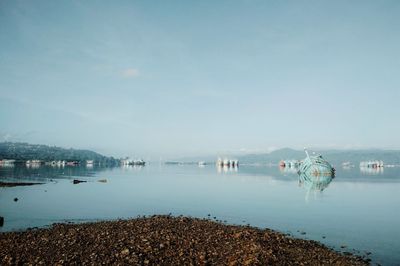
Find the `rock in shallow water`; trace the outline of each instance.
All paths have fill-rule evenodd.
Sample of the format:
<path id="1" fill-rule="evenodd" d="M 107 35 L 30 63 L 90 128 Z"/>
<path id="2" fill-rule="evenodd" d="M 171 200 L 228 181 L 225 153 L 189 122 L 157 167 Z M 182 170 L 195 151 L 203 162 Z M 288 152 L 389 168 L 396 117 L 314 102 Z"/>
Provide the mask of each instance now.
<path id="1" fill-rule="evenodd" d="M 73 182 L 73 184 L 77 184 L 87 182 L 87 181 L 80 180 L 74 179 Z"/>

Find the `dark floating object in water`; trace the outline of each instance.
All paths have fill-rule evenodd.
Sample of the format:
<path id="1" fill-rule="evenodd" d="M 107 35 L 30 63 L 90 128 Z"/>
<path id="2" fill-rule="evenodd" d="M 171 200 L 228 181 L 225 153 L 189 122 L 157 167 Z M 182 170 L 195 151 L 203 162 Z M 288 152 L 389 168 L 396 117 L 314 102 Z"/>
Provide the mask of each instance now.
<path id="1" fill-rule="evenodd" d="M 14 202 L 17 202 L 18 200 L 18 198 L 14 198 Z"/>
<path id="2" fill-rule="evenodd" d="M 1 217 L 0 215 L 0 226 L 1 228 L 4 224 L 4 217 Z"/>
<path id="3" fill-rule="evenodd" d="M 10 187 L 21 186 L 25 186 L 38 185 L 43 184 L 45 183 L 24 182 L 0 182 L 0 187 Z"/>
<path id="4" fill-rule="evenodd" d="M 87 181 L 80 180 L 74 179 L 73 182 L 73 184 L 77 184 L 87 182 Z"/>

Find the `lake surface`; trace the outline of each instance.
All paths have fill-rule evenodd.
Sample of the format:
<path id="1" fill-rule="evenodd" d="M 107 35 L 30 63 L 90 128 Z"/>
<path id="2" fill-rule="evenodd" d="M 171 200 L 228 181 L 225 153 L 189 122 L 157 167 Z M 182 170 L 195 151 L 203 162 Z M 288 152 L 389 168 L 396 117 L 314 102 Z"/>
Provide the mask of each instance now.
<path id="1" fill-rule="evenodd" d="M 76 222 L 135 217 L 139 215 L 165 214 L 182 215 L 204 218 L 211 217 L 232 224 L 248 224 L 262 228 L 267 227 L 302 238 L 317 240 L 339 251 L 348 251 L 361 255 L 372 252 L 368 257 L 374 262 L 386 265 L 400 265 L 400 168 L 387 168 L 380 170 L 361 170 L 357 167 L 349 169 L 337 169 L 336 177 L 321 191 L 298 180 L 299 176 L 292 171 L 284 171 L 276 167 L 243 165 L 236 169 L 221 169 L 211 165 L 200 167 L 196 165 L 170 165 L 154 163 L 140 168 L 135 167 L 99 168 L 72 167 L 56 168 L 44 166 L 32 169 L 21 166 L 0 169 L 0 181 L 29 181 L 46 182 L 42 185 L 6 188 L 0 188 L 0 216 L 4 216 L 4 225 L 0 227 L 0 231 L 22 230 L 27 228 L 47 226 L 53 223 L 69 221 Z M 72 179 L 84 180 L 88 183 L 73 184 Z M 97 181 L 106 178 L 106 183 Z"/>

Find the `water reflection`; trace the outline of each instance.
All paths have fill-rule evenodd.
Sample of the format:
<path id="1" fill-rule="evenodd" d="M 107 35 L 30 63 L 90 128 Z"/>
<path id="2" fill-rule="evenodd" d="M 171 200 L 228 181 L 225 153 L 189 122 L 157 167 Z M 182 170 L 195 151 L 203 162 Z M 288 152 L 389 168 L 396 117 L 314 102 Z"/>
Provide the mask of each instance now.
<path id="1" fill-rule="evenodd" d="M 306 191 L 305 201 L 308 202 L 309 200 L 310 194 L 313 192 L 315 198 L 316 198 L 318 194 L 327 188 L 333 179 L 335 175 L 308 175 L 304 173 L 300 173 L 302 174 L 299 174 L 299 186 L 305 188 L 307 192 Z"/>
<path id="2" fill-rule="evenodd" d="M 279 168 L 280 172 L 286 174 L 297 174 L 298 170 L 298 167 L 296 166 L 291 167 L 285 166 L 281 166 L 280 164 Z"/>
<path id="3" fill-rule="evenodd" d="M 361 166 L 360 164 L 360 171 L 362 174 L 369 175 L 382 175 L 384 172 L 384 168 L 382 167 L 371 167 Z"/>
<path id="4" fill-rule="evenodd" d="M 0 164 L 0 168 L 14 168 L 15 166 L 15 164 Z"/>
<path id="5" fill-rule="evenodd" d="M 7 179 L 24 180 L 46 181 L 50 181 L 53 179 L 69 179 L 75 177 L 81 176 L 86 177 L 94 176 L 98 172 L 104 171 L 111 168 L 109 167 L 105 167 L 95 166 L 88 168 L 85 166 L 64 166 L 42 165 L 38 167 L 29 165 L 17 165 L 14 167 L 0 167 L 0 179 L 7 180 Z"/>
<path id="6" fill-rule="evenodd" d="M 223 173 L 234 172 L 238 172 L 238 167 L 237 165 L 233 166 L 225 165 L 221 165 L 217 164 L 216 166 L 218 174 L 219 173 Z"/>
<path id="7" fill-rule="evenodd" d="M 302 187 L 306 188 L 307 191 L 317 191 L 321 192 L 325 189 L 326 189 L 333 179 L 333 176 L 325 175 L 307 175 L 303 173 L 299 175 L 299 186 Z"/>

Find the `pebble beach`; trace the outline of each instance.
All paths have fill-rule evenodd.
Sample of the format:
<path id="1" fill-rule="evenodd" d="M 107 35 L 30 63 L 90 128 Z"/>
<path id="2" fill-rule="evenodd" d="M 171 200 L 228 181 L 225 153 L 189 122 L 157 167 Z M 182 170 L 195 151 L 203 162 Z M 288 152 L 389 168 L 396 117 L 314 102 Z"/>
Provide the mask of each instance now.
<path id="1" fill-rule="evenodd" d="M 126 220 L 106 221 L 77 224 L 55 224 L 49 228 L 35 229 L 19 232 L 0 233 L 0 265 L 28 264 L 43 265 L 97 265 L 101 264 L 136 265 L 368 265 L 368 262 L 359 257 L 349 254 L 339 253 L 315 241 L 309 240 L 297 239 L 269 229 L 261 229 L 245 226 L 228 225 L 210 220 L 184 217 L 162 216 L 153 216 Z"/>

